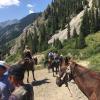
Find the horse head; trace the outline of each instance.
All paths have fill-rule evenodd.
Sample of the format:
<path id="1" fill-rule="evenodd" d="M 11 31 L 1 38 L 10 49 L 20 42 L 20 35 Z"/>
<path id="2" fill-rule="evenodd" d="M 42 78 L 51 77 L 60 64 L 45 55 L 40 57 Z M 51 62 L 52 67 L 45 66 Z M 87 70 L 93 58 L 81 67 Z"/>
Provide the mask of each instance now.
<path id="1" fill-rule="evenodd" d="M 75 63 L 72 61 L 70 61 L 72 60 L 66 57 L 65 58 L 64 60 L 63 60 L 61 68 L 59 72 L 59 75 L 56 79 L 56 83 L 59 87 L 63 85 L 63 84 L 68 85 L 68 82 L 72 80 L 73 78 L 73 74 L 75 66 Z"/>

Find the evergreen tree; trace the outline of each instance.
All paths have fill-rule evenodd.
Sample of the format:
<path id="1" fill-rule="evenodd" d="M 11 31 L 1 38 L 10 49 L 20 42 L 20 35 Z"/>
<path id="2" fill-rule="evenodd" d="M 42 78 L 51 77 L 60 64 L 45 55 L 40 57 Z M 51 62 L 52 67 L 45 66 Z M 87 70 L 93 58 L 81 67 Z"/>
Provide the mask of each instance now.
<path id="1" fill-rule="evenodd" d="M 93 6 L 90 12 L 90 31 L 91 33 L 95 33 L 96 32 L 95 23 L 95 17 L 94 8 Z"/>
<path id="2" fill-rule="evenodd" d="M 80 31 L 78 43 L 78 48 L 81 49 L 85 47 L 86 47 L 85 37 L 83 33 L 81 32 Z"/>
<path id="3" fill-rule="evenodd" d="M 75 49 L 81 48 L 78 46 L 80 45 L 79 42 L 79 38 L 77 36 L 75 39 Z"/>
<path id="4" fill-rule="evenodd" d="M 79 37 L 78 36 L 75 26 L 73 32 L 73 37 L 75 38 Z"/>
<path id="5" fill-rule="evenodd" d="M 83 23 L 80 28 L 80 32 L 78 41 L 78 46 L 75 46 L 79 48 L 77 49 L 81 49 L 85 47 L 86 46 L 85 37 L 84 31 L 83 28 L 84 30 L 83 26 L 84 28 Z M 75 42 L 77 43 L 77 41 Z M 76 45 L 77 45 L 77 44 L 76 44 Z"/>
<path id="6" fill-rule="evenodd" d="M 38 52 L 38 46 L 39 44 L 37 32 L 35 27 L 34 28 L 33 42 L 33 46 L 34 50 L 33 49 L 34 53 Z"/>
<path id="7" fill-rule="evenodd" d="M 96 23 L 95 28 L 96 26 L 96 31 L 99 31 L 100 29 L 100 18 L 99 13 L 99 9 L 97 7 L 96 12 Z"/>
<path id="8" fill-rule="evenodd" d="M 48 42 L 47 38 L 46 29 L 44 24 L 42 24 L 39 28 L 39 33 L 40 31 L 39 38 L 39 49 L 40 51 L 43 50 L 41 51 L 45 50 L 46 47 L 47 49 L 47 40 Z"/>
<path id="9" fill-rule="evenodd" d="M 55 39 L 57 40 L 54 40 L 54 42 L 53 46 L 58 49 L 62 49 L 63 47 L 63 46 L 60 40 L 59 39 Z"/>
<path id="10" fill-rule="evenodd" d="M 68 21 L 68 25 L 67 28 L 68 28 L 67 33 L 67 37 L 69 40 L 70 36 L 70 29 L 71 31 L 70 27 L 70 23 Z"/>
<path id="11" fill-rule="evenodd" d="M 81 26 L 81 30 L 85 37 L 86 36 L 89 34 L 90 34 L 90 25 L 89 20 L 88 9 L 86 8 L 84 13 L 82 22 Z"/>
<path id="12" fill-rule="evenodd" d="M 24 57 L 23 52 L 25 48 L 25 43 L 23 39 L 21 39 L 21 50 L 20 51 L 22 58 Z"/>

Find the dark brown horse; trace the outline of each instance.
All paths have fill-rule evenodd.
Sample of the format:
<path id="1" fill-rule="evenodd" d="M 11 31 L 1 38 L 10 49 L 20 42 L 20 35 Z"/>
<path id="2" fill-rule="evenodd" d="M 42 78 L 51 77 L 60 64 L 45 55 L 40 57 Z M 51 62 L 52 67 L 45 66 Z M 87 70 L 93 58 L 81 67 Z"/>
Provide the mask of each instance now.
<path id="1" fill-rule="evenodd" d="M 34 74 L 34 70 L 35 70 L 34 66 L 35 64 L 34 59 L 24 58 L 26 59 L 21 60 L 19 63 L 23 64 L 23 66 L 25 70 L 26 72 L 27 70 L 27 81 L 29 84 L 29 71 L 32 71 L 33 79 L 34 80 L 36 80 Z"/>
<path id="2" fill-rule="evenodd" d="M 48 69 L 49 73 L 51 68 L 52 69 L 53 75 L 54 77 L 56 73 L 56 76 L 59 71 L 59 66 L 60 62 L 58 58 L 57 60 L 55 59 L 51 59 L 53 60 L 49 59 L 48 62 Z"/>
<path id="3" fill-rule="evenodd" d="M 57 77 L 56 82 L 56 83 L 58 86 L 62 86 L 62 84 L 68 85 L 67 83 L 73 79 L 81 91 L 86 95 L 89 100 L 100 100 L 100 73 L 92 71 L 72 61 L 70 61 L 65 64 L 63 65 L 66 65 L 62 67 L 59 73 L 59 77 Z"/>

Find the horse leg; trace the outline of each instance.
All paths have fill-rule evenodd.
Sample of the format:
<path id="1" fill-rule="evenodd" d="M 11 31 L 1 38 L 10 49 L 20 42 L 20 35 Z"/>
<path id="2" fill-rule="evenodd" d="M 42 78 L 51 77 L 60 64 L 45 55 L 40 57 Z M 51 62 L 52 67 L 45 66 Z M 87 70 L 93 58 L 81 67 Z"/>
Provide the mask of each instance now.
<path id="1" fill-rule="evenodd" d="M 27 83 L 29 83 L 29 71 L 27 69 Z"/>
<path id="2" fill-rule="evenodd" d="M 32 70 L 33 80 L 36 81 L 34 73 L 34 70 Z"/>
<path id="3" fill-rule="evenodd" d="M 52 67 L 53 76 L 54 78 L 54 67 Z"/>
<path id="4" fill-rule="evenodd" d="M 58 72 L 58 66 L 56 66 L 56 76 Z"/>
<path id="5" fill-rule="evenodd" d="M 48 73 L 50 73 L 50 69 L 48 65 Z"/>

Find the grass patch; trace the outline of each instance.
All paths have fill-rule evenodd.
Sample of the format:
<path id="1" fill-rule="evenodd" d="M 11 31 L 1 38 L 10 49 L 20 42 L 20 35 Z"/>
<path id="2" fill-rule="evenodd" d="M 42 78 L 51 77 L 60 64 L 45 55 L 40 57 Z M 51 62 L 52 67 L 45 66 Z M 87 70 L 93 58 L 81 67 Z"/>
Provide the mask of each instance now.
<path id="1" fill-rule="evenodd" d="M 99 53 L 95 55 L 90 57 L 89 59 L 90 63 L 90 66 L 89 64 L 90 68 L 91 69 L 96 71 L 100 71 L 100 53 Z"/>
<path id="2" fill-rule="evenodd" d="M 17 62 L 21 59 L 21 55 L 18 51 L 16 54 L 10 55 L 10 56 L 6 58 L 6 62 L 10 64 L 13 64 Z"/>

